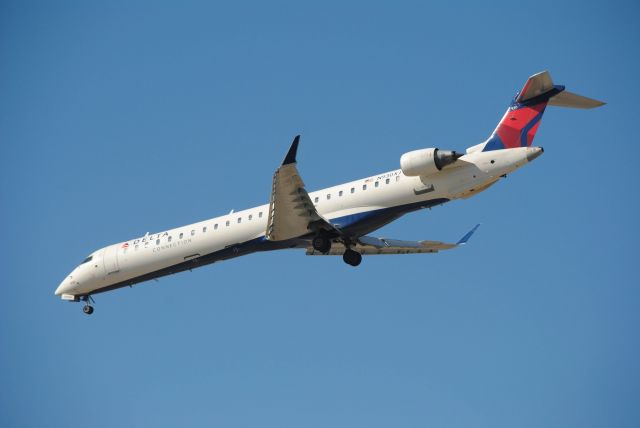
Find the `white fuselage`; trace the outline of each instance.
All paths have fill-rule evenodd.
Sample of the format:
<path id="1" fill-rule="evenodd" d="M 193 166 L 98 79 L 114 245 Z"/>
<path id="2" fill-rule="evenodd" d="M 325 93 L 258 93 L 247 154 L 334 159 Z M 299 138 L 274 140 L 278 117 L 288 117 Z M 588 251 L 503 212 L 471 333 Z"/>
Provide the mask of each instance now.
<path id="1" fill-rule="evenodd" d="M 54 293 L 71 300 L 98 292 L 132 284 L 172 273 L 171 268 L 177 266 L 176 271 L 185 270 L 185 263 L 193 261 L 193 267 L 199 266 L 198 261 L 205 256 L 210 257 L 208 263 L 251 252 L 264 250 L 259 245 L 270 243 L 264 238 L 269 214 L 269 204 L 260 206 L 118 243 L 97 250 L 67 276 Z M 398 207 L 420 208 L 419 203 L 427 201 L 438 201 L 442 203 L 450 200 L 469 197 L 484 190 L 502 176 L 519 168 L 538 155 L 541 148 L 522 148 L 488 151 L 473 151 L 461 157 L 458 161 L 435 174 L 424 177 L 407 177 L 399 170 L 392 171 L 309 193 L 318 213 L 332 223 L 343 222 L 342 227 L 348 227 L 364 213 L 379 212 Z M 249 242 L 254 242 L 249 250 L 239 250 Z M 220 259 L 212 260 L 211 255 L 220 253 Z"/>

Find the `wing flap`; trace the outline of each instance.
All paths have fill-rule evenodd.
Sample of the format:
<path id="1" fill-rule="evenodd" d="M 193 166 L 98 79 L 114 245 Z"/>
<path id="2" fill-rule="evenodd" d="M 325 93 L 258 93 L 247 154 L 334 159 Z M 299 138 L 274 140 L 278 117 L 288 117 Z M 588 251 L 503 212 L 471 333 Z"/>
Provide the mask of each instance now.
<path id="1" fill-rule="evenodd" d="M 468 232 L 456 243 L 449 243 L 425 240 L 421 241 L 411 241 L 365 236 L 360 237 L 355 245 L 352 245 L 351 248 L 363 255 L 405 254 L 435 253 L 444 250 L 455 248 L 462 245 L 464 246 L 479 226 L 479 224 Z M 343 255 L 346 249 L 345 245 L 341 243 L 334 243 L 328 253 L 322 253 L 315 250 L 311 247 L 307 247 L 306 251 L 306 255 Z"/>
<path id="2" fill-rule="evenodd" d="M 386 248 L 357 245 L 351 248 L 363 255 L 378 255 L 403 254 L 435 253 L 439 250 L 429 249 L 431 248 L 405 247 L 384 247 Z M 331 249 L 328 253 L 322 253 L 313 249 L 312 247 L 307 247 L 306 255 L 343 255 L 346 250 L 345 246 L 340 243 L 333 243 Z"/>

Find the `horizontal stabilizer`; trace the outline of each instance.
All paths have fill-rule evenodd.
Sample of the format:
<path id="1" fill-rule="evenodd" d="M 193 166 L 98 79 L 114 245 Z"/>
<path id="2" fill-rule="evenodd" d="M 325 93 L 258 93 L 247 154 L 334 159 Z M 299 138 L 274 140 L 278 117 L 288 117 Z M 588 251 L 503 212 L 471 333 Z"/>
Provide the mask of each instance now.
<path id="1" fill-rule="evenodd" d="M 546 93 L 554 89 L 554 84 L 548 71 L 542 71 L 530 77 L 529 78 L 515 100 L 519 103 L 522 103 L 529 100 Z"/>
<path id="2" fill-rule="evenodd" d="M 566 91 L 562 85 L 558 86 L 555 85 L 548 71 L 544 71 L 534 75 L 529 78 L 516 98 L 516 103 L 526 103 L 527 101 L 536 100 L 542 101 L 548 97 L 548 105 L 554 106 L 585 109 L 590 109 L 604 105 L 606 103 L 593 99 L 589 98 L 570 92 Z"/>
<path id="3" fill-rule="evenodd" d="M 604 105 L 605 103 L 600 101 L 579 95 L 565 90 L 556 95 L 552 96 L 549 100 L 548 105 L 553 106 L 565 107 L 583 109 L 590 109 L 598 107 Z"/>

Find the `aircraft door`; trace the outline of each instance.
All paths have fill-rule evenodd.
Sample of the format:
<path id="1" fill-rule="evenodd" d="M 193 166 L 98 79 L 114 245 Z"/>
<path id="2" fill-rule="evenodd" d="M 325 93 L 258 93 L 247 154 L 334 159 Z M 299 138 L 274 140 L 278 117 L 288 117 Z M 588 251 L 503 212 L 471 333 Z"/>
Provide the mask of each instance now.
<path id="1" fill-rule="evenodd" d="M 109 275 L 114 273 L 118 271 L 119 269 L 117 251 L 118 253 L 118 248 L 116 244 L 111 246 L 107 247 L 104 253 L 104 259 L 103 257 L 104 263 L 105 275 Z"/>

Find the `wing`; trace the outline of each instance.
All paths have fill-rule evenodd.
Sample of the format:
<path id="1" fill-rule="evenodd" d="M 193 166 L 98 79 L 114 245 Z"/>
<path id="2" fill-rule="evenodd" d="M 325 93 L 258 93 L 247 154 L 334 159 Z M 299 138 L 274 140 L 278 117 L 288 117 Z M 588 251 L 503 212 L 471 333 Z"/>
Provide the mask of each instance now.
<path id="1" fill-rule="evenodd" d="M 274 173 L 273 180 L 266 234 L 267 239 L 274 241 L 280 241 L 300 237 L 321 229 L 337 231 L 335 227 L 318 214 L 312 201 L 305 189 L 304 183 L 301 178 L 297 169 L 296 155 L 300 137 L 298 134 L 294 139 L 290 148 L 282 164 Z"/>
<path id="2" fill-rule="evenodd" d="M 436 241 L 410 241 L 364 236 L 359 238 L 357 244 L 351 248 L 363 255 L 396 254 L 435 253 L 442 250 L 446 250 L 465 245 L 470 238 L 480 225 L 478 224 L 466 234 L 456 243 L 447 243 Z M 307 247 L 306 255 L 343 255 L 346 249 L 342 243 L 334 243 L 328 253 L 324 254 L 315 250 L 311 247 Z"/>

